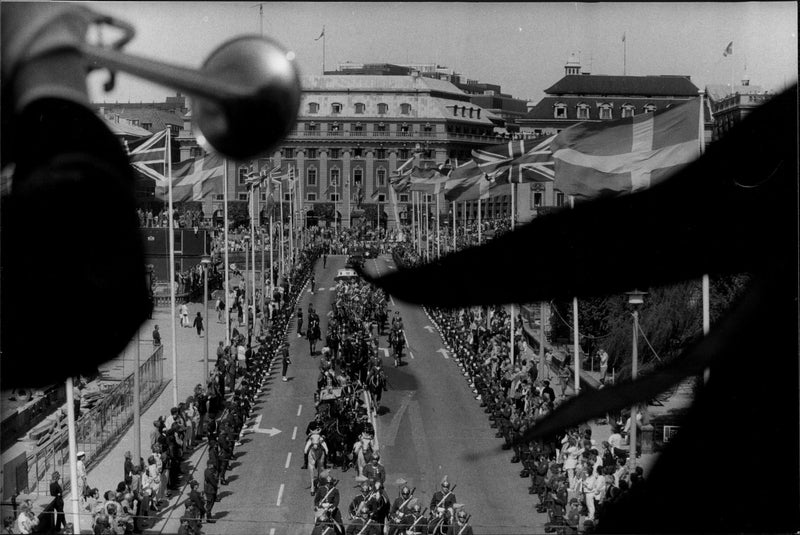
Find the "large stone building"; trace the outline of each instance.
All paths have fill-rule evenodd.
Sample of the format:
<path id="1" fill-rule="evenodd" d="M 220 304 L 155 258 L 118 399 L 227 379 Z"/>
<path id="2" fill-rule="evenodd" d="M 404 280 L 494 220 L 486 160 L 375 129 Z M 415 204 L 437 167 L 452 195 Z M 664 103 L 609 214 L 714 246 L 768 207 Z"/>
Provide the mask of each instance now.
<path id="1" fill-rule="evenodd" d="M 725 85 L 719 84 L 707 85 L 705 91 L 714 117 L 712 141 L 718 140 L 736 124 L 746 117 L 753 110 L 774 96 L 760 86 L 750 84 L 750 80 L 745 77 L 738 86 Z"/>
<path id="2" fill-rule="evenodd" d="M 687 75 L 627 76 L 597 75 L 581 72 L 581 65 L 573 54 L 565 65 L 565 76 L 544 91 L 546 96 L 529 110 L 528 114 L 517 121 L 523 133 L 540 136 L 558 133 L 572 125 L 584 122 L 604 122 L 665 109 L 699 97 L 699 90 Z M 518 211 L 522 220 L 526 220 L 565 204 L 567 198 L 550 184 L 532 184 L 520 188 Z M 704 108 L 704 121 L 705 141 L 711 141 L 712 118 L 708 104 Z"/>

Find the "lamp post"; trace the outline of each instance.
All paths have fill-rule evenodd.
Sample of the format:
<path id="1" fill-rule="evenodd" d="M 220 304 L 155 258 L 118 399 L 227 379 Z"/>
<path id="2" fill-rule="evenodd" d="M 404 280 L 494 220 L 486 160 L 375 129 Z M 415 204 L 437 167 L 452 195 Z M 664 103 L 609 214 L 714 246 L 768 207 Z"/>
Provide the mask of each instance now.
<path id="1" fill-rule="evenodd" d="M 201 260 L 201 264 L 203 268 L 204 282 L 204 317 L 206 329 L 206 334 L 204 348 L 204 381 L 207 381 L 209 376 L 209 349 L 210 327 L 210 322 L 208 314 L 208 270 L 211 263 L 210 256 L 204 255 Z"/>
<path id="2" fill-rule="evenodd" d="M 633 307 L 633 327 L 632 350 L 632 361 L 631 376 L 632 380 L 636 380 L 638 369 L 638 334 L 639 324 L 638 307 L 643 304 L 643 300 L 646 293 L 635 290 L 627 293 L 628 297 L 628 303 Z M 631 408 L 630 424 L 629 443 L 631 469 L 635 469 L 636 463 L 637 433 L 637 425 L 638 403 Z"/>

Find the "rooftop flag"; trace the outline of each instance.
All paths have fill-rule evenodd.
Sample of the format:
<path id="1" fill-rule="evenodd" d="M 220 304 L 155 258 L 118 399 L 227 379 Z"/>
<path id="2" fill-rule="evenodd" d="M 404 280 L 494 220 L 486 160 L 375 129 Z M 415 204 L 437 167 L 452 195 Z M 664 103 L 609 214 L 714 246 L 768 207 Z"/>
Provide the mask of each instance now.
<path id="1" fill-rule="evenodd" d="M 166 147 L 166 129 L 155 134 L 133 150 L 129 152 L 129 159 L 132 166 L 145 175 L 153 179 L 161 185 L 167 185 L 167 179 L 165 175 Z"/>
<path id="2" fill-rule="evenodd" d="M 662 181 L 670 175 L 700 155 L 699 131 L 700 99 L 696 98 L 684 104 L 655 112 L 603 123 L 579 123 L 562 131 L 551 143 L 555 165 L 555 180 L 554 187 L 566 194 L 586 198 L 607 195 L 615 196 L 645 189 Z"/>

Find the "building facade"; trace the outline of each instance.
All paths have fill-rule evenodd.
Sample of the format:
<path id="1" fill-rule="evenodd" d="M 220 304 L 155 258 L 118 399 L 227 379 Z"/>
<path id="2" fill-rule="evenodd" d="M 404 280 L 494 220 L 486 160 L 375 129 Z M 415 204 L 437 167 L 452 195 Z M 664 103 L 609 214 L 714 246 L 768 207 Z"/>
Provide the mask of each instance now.
<path id="1" fill-rule="evenodd" d="M 705 90 L 714 120 L 713 125 L 712 141 L 718 140 L 756 108 L 769 100 L 773 95 L 759 86 L 750 84 L 749 78 L 744 78 L 739 85 L 708 85 Z"/>

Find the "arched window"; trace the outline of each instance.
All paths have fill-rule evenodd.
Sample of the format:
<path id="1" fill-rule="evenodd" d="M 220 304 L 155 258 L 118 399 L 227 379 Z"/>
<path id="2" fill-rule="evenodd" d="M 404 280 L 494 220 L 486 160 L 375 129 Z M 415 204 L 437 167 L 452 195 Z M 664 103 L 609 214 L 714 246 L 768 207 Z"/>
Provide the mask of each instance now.
<path id="1" fill-rule="evenodd" d="M 612 119 L 612 105 L 608 103 L 604 103 L 599 106 L 600 118 L 602 120 L 608 120 Z"/>
<path id="2" fill-rule="evenodd" d="M 652 104 L 646 104 L 644 107 L 644 112 L 646 113 L 655 112 L 656 110 L 656 105 Z"/>
<path id="3" fill-rule="evenodd" d="M 365 104 L 363 103 L 356 103 L 355 106 L 355 113 L 358 114 L 364 114 L 365 112 Z"/>
<path id="4" fill-rule="evenodd" d="M 407 103 L 404 103 L 400 105 L 400 113 L 403 115 L 409 115 L 411 112 L 411 105 Z"/>
<path id="5" fill-rule="evenodd" d="M 586 103 L 581 103 L 577 105 L 577 118 L 580 119 L 589 119 L 589 107 Z"/>
<path id="6" fill-rule="evenodd" d="M 621 113 L 622 118 L 633 117 L 635 114 L 635 110 L 634 106 L 628 103 L 627 103 L 622 106 L 621 111 L 622 109 L 622 115 Z"/>
<path id="7" fill-rule="evenodd" d="M 379 116 L 380 115 L 384 115 L 388 113 L 388 105 L 384 103 L 379 103 L 377 107 Z"/>
<path id="8" fill-rule="evenodd" d="M 561 119 L 567 119 L 567 108 L 566 104 L 562 103 L 557 103 L 554 107 L 554 118 Z"/>
<path id="9" fill-rule="evenodd" d="M 342 104 L 338 103 L 332 103 L 331 106 L 331 113 L 335 115 L 340 114 L 342 111 Z"/>
<path id="10" fill-rule="evenodd" d="M 314 102 L 310 102 L 308 105 L 308 113 L 314 114 L 318 113 L 319 109 L 319 104 Z"/>
<path id="11" fill-rule="evenodd" d="M 317 169 L 313 166 L 306 169 L 306 182 L 307 186 L 317 186 Z"/>

